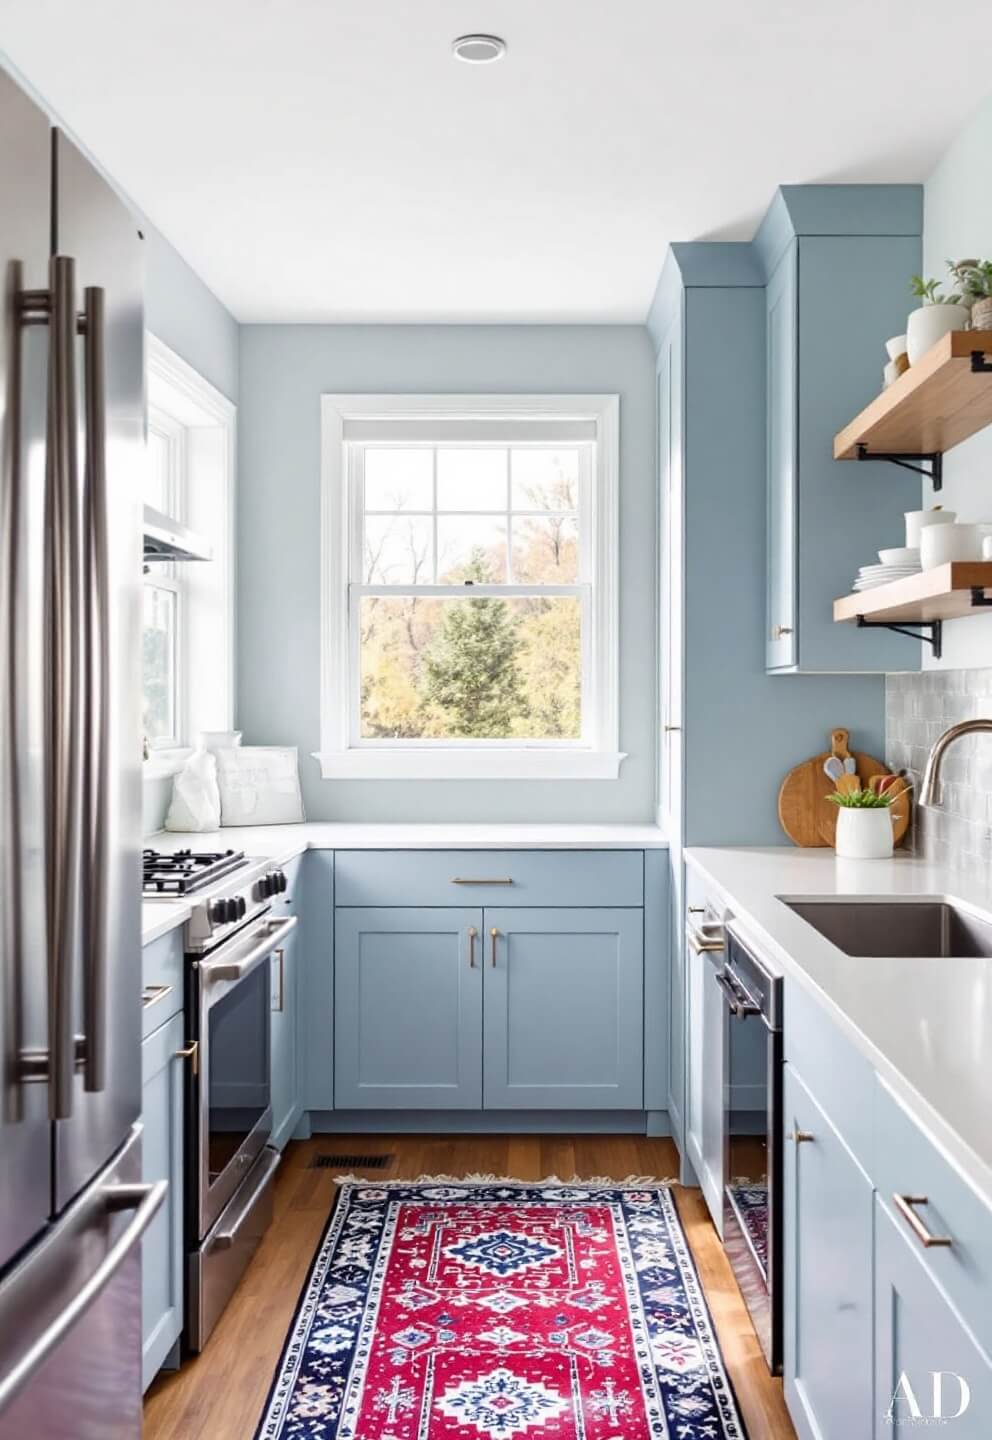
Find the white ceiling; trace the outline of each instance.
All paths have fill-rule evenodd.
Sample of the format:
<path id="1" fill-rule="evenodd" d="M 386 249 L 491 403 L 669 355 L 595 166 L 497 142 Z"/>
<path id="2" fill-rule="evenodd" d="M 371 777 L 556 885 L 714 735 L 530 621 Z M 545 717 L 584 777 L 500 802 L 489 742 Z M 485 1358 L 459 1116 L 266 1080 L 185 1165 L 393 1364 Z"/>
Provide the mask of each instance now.
<path id="1" fill-rule="evenodd" d="M 921 180 L 990 85 L 983 4 L 958 0 L 931 0 L 621 0 L 70 0 L 0 0 L 0 46 L 241 321 L 642 321 L 669 241 L 748 237 L 779 182 Z M 455 62 L 448 49 L 454 36 L 472 30 L 496 31 L 508 41 L 506 59 L 487 68 Z"/>

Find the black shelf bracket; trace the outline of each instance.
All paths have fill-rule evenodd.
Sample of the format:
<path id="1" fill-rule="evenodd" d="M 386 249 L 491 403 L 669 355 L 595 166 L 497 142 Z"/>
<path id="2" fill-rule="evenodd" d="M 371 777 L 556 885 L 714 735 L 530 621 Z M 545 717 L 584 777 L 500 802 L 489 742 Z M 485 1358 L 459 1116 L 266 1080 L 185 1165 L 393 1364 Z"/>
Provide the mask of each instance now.
<path id="1" fill-rule="evenodd" d="M 866 444 L 859 442 L 856 447 L 856 457 L 858 461 L 882 461 L 894 464 L 931 480 L 934 493 L 942 489 L 942 452 L 900 453 L 878 452 L 870 453 Z M 922 468 L 921 464 L 912 462 L 922 462 L 929 465 L 928 469 Z M 977 355 L 981 358 L 981 352 L 973 352 Z M 992 372 L 992 363 L 987 368 Z"/>
<path id="2" fill-rule="evenodd" d="M 973 608 L 988 608 L 992 607 L 992 596 L 986 596 L 985 591 L 985 587 L 979 586 L 975 586 L 971 588 L 971 604 Z"/>
<path id="3" fill-rule="evenodd" d="M 974 373 L 992 373 L 992 362 L 986 358 L 985 352 L 978 350 L 972 350 L 971 355 L 971 371 Z"/>
<path id="4" fill-rule="evenodd" d="M 868 620 L 862 615 L 857 615 L 857 628 L 883 628 L 908 637 L 931 644 L 934 659 L 940 659 L 942 654 L 942 621 L 938 619 L 930 622 L 922 622 L 919 630 L 910 629 L 895 623 Z M 987 604 L 992 602 L 982 601 Z"/>

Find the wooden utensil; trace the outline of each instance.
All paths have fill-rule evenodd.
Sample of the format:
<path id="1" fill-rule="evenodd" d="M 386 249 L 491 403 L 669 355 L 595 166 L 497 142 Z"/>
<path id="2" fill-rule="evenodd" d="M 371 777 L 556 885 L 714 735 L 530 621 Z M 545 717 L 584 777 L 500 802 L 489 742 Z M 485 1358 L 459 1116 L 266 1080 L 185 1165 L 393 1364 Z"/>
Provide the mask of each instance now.
<path id="1" fill-rule="evenodd" d="M 778 815 L 785 833 L 797 846 L 810 847 L 833 845 L 836 827 L 837 807 L 827 802 L 825 797 L 835 791 L 834 781 L 825 774 L 823 766 L 833 754 L 843 766 L 846 760 L 853 758 L 858 785 L 865 786 L 873 774 L 886 775 L 890 773 L 885 765 L 868 755 L 848 750 L 849 732 L 842 727 L 836 727 L 830 734 L 831 749 L 807 760 L 790 771 L 783 781 L 778 798 Z"/>

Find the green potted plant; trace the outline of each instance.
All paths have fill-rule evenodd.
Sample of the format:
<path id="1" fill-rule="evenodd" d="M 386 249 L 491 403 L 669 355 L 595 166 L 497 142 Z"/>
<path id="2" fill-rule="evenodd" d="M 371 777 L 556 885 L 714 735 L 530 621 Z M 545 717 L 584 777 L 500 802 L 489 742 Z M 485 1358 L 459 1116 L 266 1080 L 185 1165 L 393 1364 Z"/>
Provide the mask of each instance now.
<path id="1" fill-rule="evenodd" d="M 881 793 L 873 788 L 840 790 L 828 795 L 827 800 L 839 809 L 835 840 L 835 851 L 840 858 L 863 859 L 886 858 L 893 854 L 893 831 L 896 818 L 892 812 L 893 801 L 903 797 L 906 793 L 901 787 L 894 796 L 891 788 Z"/>
<path id="2" fill-rule="evenodd" d="M 910 364 L 914 365 L 949 332 L 966 329 L 971 315 L 959 293 L 944 294 L 940 290 L 938 280 L 914 276 L 911 281 L 911 293 L 920 299 L 921 305 L 909 315 L 907 325 L 907 348 Z"/>
<path id="3" fill-rule="evenodd" d="M 973 329 L 983 330 L 992 329 L 992 261 L 964 260 L 956 262 L 948 262 L 948 268 L 956 285 L 960 287 L 964 301 L 971 307 L 971 324 Z"/>

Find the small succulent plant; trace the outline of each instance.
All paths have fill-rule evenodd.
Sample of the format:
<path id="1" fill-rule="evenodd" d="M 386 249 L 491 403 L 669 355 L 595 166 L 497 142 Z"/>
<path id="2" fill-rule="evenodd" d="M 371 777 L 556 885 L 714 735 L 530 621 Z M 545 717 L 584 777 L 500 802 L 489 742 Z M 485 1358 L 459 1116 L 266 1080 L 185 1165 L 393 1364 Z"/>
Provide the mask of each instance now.
<path id="1" fill-rule="evenodd" d="M 960 293 L 942 294 L 939 288 L 940 281 L 933 279 L 925 279 L 921 276 L 912 276 L 910 284 L 911 293 L 922 301 L 922 305 L 957 305 L 962 303 L 962 297 Z"/>

